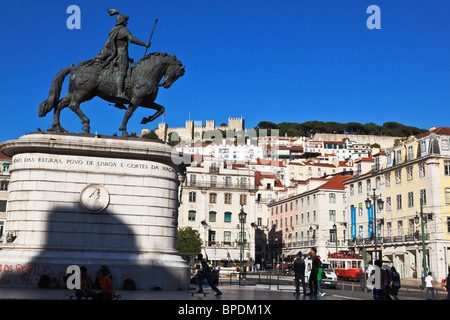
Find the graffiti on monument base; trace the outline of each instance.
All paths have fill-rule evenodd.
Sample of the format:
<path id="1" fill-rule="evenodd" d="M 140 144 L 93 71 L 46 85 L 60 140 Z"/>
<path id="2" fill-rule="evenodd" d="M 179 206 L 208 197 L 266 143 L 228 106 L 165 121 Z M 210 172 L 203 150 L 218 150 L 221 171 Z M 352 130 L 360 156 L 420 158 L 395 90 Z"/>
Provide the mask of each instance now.
<path id="1" fill-rule="evenodd" d="M 37 264 L 33 263 L 29 264 L 4 264 L 0 263 L 0 286 L 16 286 L 37 287 L 40 279 L 42 275 L 47 275 L 51 278 L 56 278 L 59 282 L 63 281 L 63 278 L 66 274 L 65 270 L 61 271 L 55 270 L 52 266 L 44 264 Z"/>

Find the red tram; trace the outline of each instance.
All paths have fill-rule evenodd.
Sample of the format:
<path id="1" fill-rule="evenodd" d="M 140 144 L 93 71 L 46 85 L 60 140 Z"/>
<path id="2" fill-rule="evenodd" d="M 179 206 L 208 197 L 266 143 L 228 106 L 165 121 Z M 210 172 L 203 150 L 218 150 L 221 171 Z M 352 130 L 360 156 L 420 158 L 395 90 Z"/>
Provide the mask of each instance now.
<path id="1" fill-rule="evenodd" d="M 364 277 L 364 265 L 362 257 L 359 255 L 351 253 L 330 253 L 328 256 L 328 260 L 333 268 L 337 277 L 339 277 L 350 280 L 359 280 Z"/>

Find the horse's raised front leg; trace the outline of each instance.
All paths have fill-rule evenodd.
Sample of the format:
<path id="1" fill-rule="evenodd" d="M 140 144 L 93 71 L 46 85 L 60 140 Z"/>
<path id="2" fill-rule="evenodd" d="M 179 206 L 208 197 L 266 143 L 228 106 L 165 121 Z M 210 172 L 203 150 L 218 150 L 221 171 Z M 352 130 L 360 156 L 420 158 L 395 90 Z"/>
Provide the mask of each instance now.
<path id="1" fill-rule="evenodd" d="M 157 110 L 157 111 L 153 116 L 149 117 L 144 117 L 141 122 L 141 124 L 145 124 L 154 120 L 164 113 L 165 109 L 165 107 L 154 102 L 152 102 L 152 104 L 147 106 L 143 106 L 143 107 Z"/>
<path id="2" fill-rule="evenodd" d="M 137 109 L 138 105 L 136 104 L 131 103 L 126 111 L 121 125 L 119 129 L 122 133 L 122 136 L 125 137 L 128 135 L 126 129 L 128 121 L 133 114 L 136 109 Z"/>

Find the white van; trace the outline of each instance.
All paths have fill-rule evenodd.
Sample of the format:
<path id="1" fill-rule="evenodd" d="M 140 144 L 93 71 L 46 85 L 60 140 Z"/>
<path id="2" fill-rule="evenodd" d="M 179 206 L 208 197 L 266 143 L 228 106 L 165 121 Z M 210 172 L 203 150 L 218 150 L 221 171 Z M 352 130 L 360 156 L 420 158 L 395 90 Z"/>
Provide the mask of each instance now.
<path id="1" fill-rule="evenodd" d="M 322 284 L 327 287 L 329 287 L 336 288 L 337 284 L 337 277 L 330 263 L 324 260 L 322 260 L 322 268 L 326 275 L 327 276 L 322 279 Z M 309 281 L 310 271 L 311 273 L 312 260 L 309 259 L 305 259 L 305 280 L 307 284 Z"/>

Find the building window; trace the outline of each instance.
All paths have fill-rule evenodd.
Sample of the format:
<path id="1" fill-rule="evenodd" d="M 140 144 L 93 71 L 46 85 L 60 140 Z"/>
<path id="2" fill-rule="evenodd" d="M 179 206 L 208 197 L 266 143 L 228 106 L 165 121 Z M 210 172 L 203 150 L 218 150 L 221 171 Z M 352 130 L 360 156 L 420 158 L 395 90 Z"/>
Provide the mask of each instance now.
<path id="1" fill-rule="evenodd" d="M 408 208 L 413 208 L 414 206 L 414 193 L 412 192 L 408 192 Z"/>
<path id="2" fill-rule="evenodd" d="M 414 167 L 410 166 L 406 168 L 407 175 L 407 179 L 408 181 L 412 181 L 413 179 L 413 168 Z"/>
<path id="3" fill-rule="evenodd" d="M 397 150 L 397 157 L 396 161 L 397 159 L 396 163 L 399 164 L 402 162 L 401 155 L 401 150 Z"/>
<path id="4" fill-rule="evenodd" d="M 224 222 L 230 222 L 231 224 L 232 218 L 232 213 L 230 212 L 225 212 L 224 215 Z"/>
<path id="5" fill-rule="evenodd" d="M 410 160 L 409 161 L 413 159 L 413 148 L 412 146 L 408 146 L 408 159 L 406 160 Z"/>
<path id="6" fill-rule="evenodd" d="M 397 204 L 396 208 L 398 209 L 396 210 L 401 210 L 402 208 L 402 195 L 400 194 L 399 193 L 396 197 L 397 203 L 395 204 Z"/>
<path id="7" fill-rule="evenodd" d="M 420 163 L 419 166 L 419 178 L 424 178 L 426 175 L 425 163 Z"/>
<path id="8" fill-rule="evenodd" d="M 230 186 L 232 185 L 232 178 L 230 176 L 226 176 L 225 179 L 225 186 L 229 187 Z"/>
<path id="9" fill-rule="evenodd" d="M 231 231 L 224 231 L 224 241 L 226 245 L 231 245 Z"/>
<path id="10" fill-rule="evenodd" d="M 329 221 L 336 221 L 336 210 L 329 210 Z"/>
<path id="11" fill-rule="evenodd" d="M 428 205 L 427 204 L 426 189 L 421 189 L 420 192 L 420 199 L 422 200 L 422 204 L 424 205 Z"/>
<path id="12" fill-rule="evenodd" d="M 441 140 L 441 146 L 442 150 L 447 151 L 449 150 L 449 141 L 448 139 L 445 139 Z"/>
<path id="13" fill-rule="evenodd" d="M 3 163 L 2 174 L 5 175 L 9 175 L 9 173 L 10 163 Z"/>
<path id="14" fill-rule="evenodd" d="M 380 177 L 376 177 L 376 189 L 380 189 L 381 185 L 381 178 Z"/>
<path id="15" fill-rule="evenodd" d="M 390 173 L 386 173 L 385 176 L 385 185 L 386 187 L 390 187 L 391 183 L 391 175 Z"/>
<path id="16" fill-rule="evenodd" d="M 364 238 L 363 228 L 362 224 L 360 227 L 359 225 L 359 238 L 362 239 Z"/>
<path id="17" fill-rule="evenodd" d="M 8 189 L 8 181 L 1 181 L 0 184 L 0 190 L 3 191 L 7 191 Z"/>
<path id="18" fill-rule="evenodd" d="M 217 176 L 210 176 L 210 186 L 212 187 L 216 187 L 217 185 Z"/>
<path id="19" fill-rule="evenodd" d="M 210 211 L 209 214 L 209 222 L 216 222 L 216 215 L 217 215 L 215 211 Z"/>
<path id="20" fill-rule="evenodd" d="M 215 193 L 210 193 L 209 198 L 209 203 L 215 204 L 217 200 L 217 194 Z"/>
<path id="21" fill-rule="evenodd" d="M 3 236 L 4 226 L 4 221 L 0 221 L 0 240 Z"/>
<path id="22" fill-rule="evenodd" d="M 263 218 L 259 217 L 257 219 L 257 226 L 261 227 L 262 225 L 262 219 Z"/>
<path id="23" fill-rule="evenodd" d="M 241 194 L 240 197 L 240 205 L 246 205 L 247 203 L 247 195 L 243 194 Z"/>
<path id="24" fill-rule="evenodd" d="M 387 222 L 387 234 L 388 238 L 392 237 L 392 224 L 391 222 Z"/>
<path id="25" fill-rule="evenodd" d="M 375 160 L 375 169 L 377 172 L 380 168 L 380 159 L 377 157 Z"/>
<path id="26" fill-rule="evenodd" d="M 392 199 L 389 195 L 389 197 L 386 197 L 386 211 L 388 212 L 392 211 Z"/>
<path id="27" fill-rule="evenodd" d="M 224 196 L 224 203 L 227 204 L 231 204 L 232 194 L 228 193 L 225 193 Z M 272 215 L 273 213 L 273 207 L 272 209 Z"/>
<path id="28" fill-rule="evenodd" d="M 307 212 L 307 220 L 306 218 L 307 221 L 305 222 L 309 223 L 310 221 L 310 214 L 311 213 Z M 449 188 L 449 190 L 450 190 L 450 189 Z"/>
<path id="29" fill-rule="evenodd" d="M 196 211 L 194 210 L 190 210 L 188 213 L 188 221 L 195 221 L 195 219 Z"/>
<path id="30" fill-rule="evenodd" d="M 420 142 L 422 157 L 423 155 L 426 151 L 426 141 L 421 141 L 421 144 Z"/>
<path id="31" fill-rule="evenodd" d="M 362 182 L 358 182 L 358 194 L 362 194 Z"/>
<path id="32" fill-rule="evenodd" d="M 336 194 L 334 193 L 330 193 L 329 196 L 329 203 L 333 203 L 332 204 L 336 203 Z"/>
<path id="33" fill-rule="evenodd" d="M 401 169 L 399 169 L 395 171 L 396 183 L 397 184 L 401 184 Z"/>
<path id="34" fill-rule="evenodd" d="M 317 221 L 316 220 L 316 212 L 314 209 L 313 214 L 313 222 Z"/>
<path id="35" fill-rule="evenodd" d="M 450 161 L 444 161 L 444 173 L 446 176 L 450 176 Z"/>
<path id="36" fill-rule="evenodd" d="M 370 192 L 371 190 L 371 181 L 369 178 L 366 182 L 366 188 L 367 192 Z"/>
<path id="37" fill-rule="evenodd" d="M 301 224 L 304 224 L 304 215 L 302 212 L 301 217 Z"/>
<path id="38" fill-rule="evenodd" d="M 190 174 L 190 184 L 191 186 L 195 186 L 196 184 L 196 175 L 194 174 Z"/>
<path id="39" fill-rule="evenodd" d="M 189 193 L 189 202 L 196 202 L 196 192 L 192 191 L 190 192 Z"/>
<path id="40" fill-rule="evenodd" d="M 447 204 L 450 204 L 450 188 L 446 188 L 445 191 L 445 200 Z"/>
<path id="41" fill-rule="evenodd" d="M 354 186 L 352 183 L 350 186 L 350 196 L 353 196 L 354 194 Z"/>
<path id="42" fill-rule="evenodd" d="M 358 210 L 358 214 L 359 216 L 363 216 L 363 207 L 362 203 L 359 203 Z"/>
<path id="43" fill-rule="evenodd" d="M 399 221 L 397 221 L 397 235 L 400 237 L 404 236 L 403 235 L 403 225 L 401 220 Z"/>

